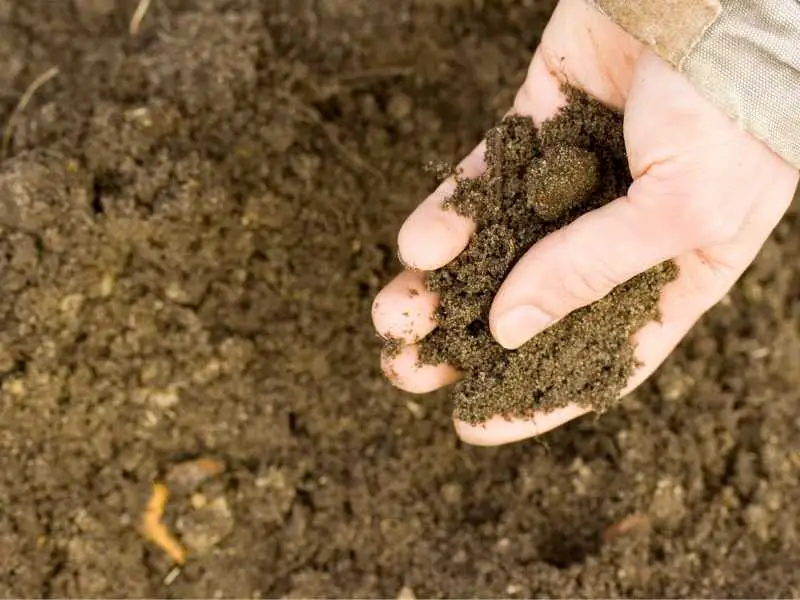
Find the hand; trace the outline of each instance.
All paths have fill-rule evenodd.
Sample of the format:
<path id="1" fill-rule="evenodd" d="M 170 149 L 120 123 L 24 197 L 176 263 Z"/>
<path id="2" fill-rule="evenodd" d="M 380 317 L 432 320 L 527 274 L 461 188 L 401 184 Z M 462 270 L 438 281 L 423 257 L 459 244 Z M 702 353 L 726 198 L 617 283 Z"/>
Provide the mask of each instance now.
<path id="1" fill-rule="evenodd" d="M 553 116 L 565 100 L 560 90 L 564 82 L 580 88 L 606 104 L 625 111 L 624 130 L 633 182 L 626 196 L 585 215 L 534 245 L 513 268 L 496 296 L 490 314 L 490 325 L 497 342 L 512 350 L 574 310 L 602 298 L 617 285 L 659 263 L 674 257 L 680 268 L 680 276 L 663 291 L 661 323 L 649 323 L 636 335 L 637 357 L 641 363 L 622 395 L 629 393 L 655 370 L 703 313 L 721 299 L 749 265 L 790 204 L 798 178 L 797 171 L 713 106 L 680 74 L 582 0 L 561 0 L 547 27 L 511 111 L 532 117 L 537 124 Z M 416 367 L 416 342 L 436 328 L 432 316 L 438 298 L 425 290 L 422 272 L 406 270 L 380 292 L 373 307 L 374 325 L 381 334 L 398 338 L 408 344 L 395 359 L 382 358 L 385 372 L 400 389 L 423 394 L 454 382 L 459 375 L 448 365 Z M 446 265 L 466 247 L 475 224 L 439 206 L 456 184 L 448 179 L 411 214 L 399 233 L 399 251 L 404 263 L 415 270 L 433 270 Z M 456 432 L 467 442 L 482 445 L 503 444 L 543 433 L 587 412 L 585 408 L 573 405 L 523 421 L 497 417 L 479 427 L 456 421 Z M 485 168 L 481 144 L 460 165 L 465 176 L 476 176 Z"/>

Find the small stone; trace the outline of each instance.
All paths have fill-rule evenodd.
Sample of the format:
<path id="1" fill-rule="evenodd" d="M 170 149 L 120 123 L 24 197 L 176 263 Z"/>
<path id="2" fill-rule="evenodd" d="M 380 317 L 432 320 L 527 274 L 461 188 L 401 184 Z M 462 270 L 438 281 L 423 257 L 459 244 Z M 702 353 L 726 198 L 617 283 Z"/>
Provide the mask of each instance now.
<path id="1" fill-rule="evenodd" d="M 441 497 L 445 503 L 451 506 L 456 506 L 461 503 L 463 494 L 463 487 L 457 483 L 451 482 L 443 485 L 440 490 Z"/>
<path id="2" fill-rule="evenodd" d="M 782 495 L 779 491 L 775 490 L 767 490 L 764 495 L 764 504 L 767 509 L 773 512 L 780 510 L 783 504 L 783 499 Z"/>
<path id="3" fill-rule="evenodd" d="M 744 518 L 749 530 L 761 541 L 766 543 L 770 538 L 770 516 L 767 510 L 763 506 L 752 504 L 745 509 Z"/>
<path id="4" fill-rule="evenodd" d="M 139 374 L 139 379 L 142 384 L 154 388 L 168 384 L 171 377 L 171 368 L 169 362 L 162 360 L 154 359 L 145 361 L 140 369 Z"/>
<path id="5" fill-rule="evenodd" d="M 109 273 L 107 273 L 102 276 L 98 286 L 98 290 L 99 296 L 105 298 L 109 297 L 112 293 L 115 287 L 116 283 L 116 279 L 114 275 Z"/>
<path id="6" fill-rule="evenodd" d="M 152 113 L 148 107 L 140 107 L 129 110 L 124 113 L 124 117 L 126 121 L 133 123 L 143 128 L 147 128 L 152 127 L 153 123 Z"/>
<path id="7" fill-rule="evenodd" d="M 203 385 L 212 381 L 220 375 L 221 371 L 221 363 L 216 359 L 212 359 L 200 369 L 192 374 L 192 380 L 196 383 Z"/>
<path id="8" fill-rule="evenodd" d="M 97 533 L 102 530 L 102 527 L 98 520 L 93 517 L 84 509 L 79 509 L 74 518 L 74 523 L 81 533 Z"/>
<path id="9" fill-rule="evenodd" d="M 75 318 L 83 305 L 85 298 L 82 294 L 78 293 L 75 293 L 64 296 L 59 304 L 60 310 L 72 318 Z"/>
<path id="10" fill-rule="evenodd" d="M 684 399 L 691 391 L 694 384 L 693 377 L 676 367 L 668 369 L 664 369 L 662 373 L 657 377 L 655 383 L 663 399 L 669 401 L 676 401 Z"/>
<path id="11" fill-rule="evenodd" d="M 225 497 L 217 497 L 201 508 L 181 517 L 177 521 L 176 526 L 182 535 L 182 539 L 189 551 L 199 556 L 206 555 L 232 532 L 234 524 L 233 516 Z"/>
<path id="12" fill-rule="evenodd" d="M 415 418 L 420 420 L 424 418 L 426 413 L 424 407 L 420 404 L 409 399 L 406 403 L 407 408 Z"/>
<path id="13" fill-rule="evenodd" d="M 165 296 L 170 300 L 179 304 L 183 304 L 187 303 L 188 299 L 188 295 L 186 291 L 176 282 L 170 282 L 167 286 L 165 290 Z"/>
<path id="14" fill-rule="evenodd" d="M 266 516 L 267 521 L 278 524 L 282 523 L 289 512 L 292 506 L 296 493 L 296 489 L 292 483 L 290 478 L 285 471 L 277 468 L 270 468 L 266 473 L 255 480 L 255 486 L 260 489 L 265 491 L 268 495 L 270 511 Z"/>
<path id="15" fill-rule="evenodd" d="M 26 387 L 23 380 L 19 378 L 15 377 L 3 381 L 3 388 L 9 393 L 14 396 L 23 396 L 26 392 Z"/>
<path id="16" fill-rule="evenodd" d="M 662 479 L 658 483 L 652 500 L 649 513 L 655 522 L 670 528 L 676 527 L 686 514 L 686 509 L 684 501 L 684 490 L 679 484 L 669 479 Z"/>
<path id="17" fill-rule="evenodd" d="M 393 120 L 400 121 L 406 119 L 411 113 L 413 109 L 413 100 L 405 94 L 397 93 L 392 96 L 387 105 L 387 113 Z"/>
<path id="18" fill-rule="evenodd" d="M 181 400 L 176 389 L 164 389 L 162 390 L 150 390 L 147 394 L 147 402 L 160 409 L 168 409 L 174 407 Z"/>
<path id="19" fill-rule="evenodd" d="M 277 114 L 275 119 L 267 126 L 263 138 L 267 146 L 276 154 L 285 154 L 297 140 L 297 129 L 292 123 L 293 119 L 287 114 Z"/>

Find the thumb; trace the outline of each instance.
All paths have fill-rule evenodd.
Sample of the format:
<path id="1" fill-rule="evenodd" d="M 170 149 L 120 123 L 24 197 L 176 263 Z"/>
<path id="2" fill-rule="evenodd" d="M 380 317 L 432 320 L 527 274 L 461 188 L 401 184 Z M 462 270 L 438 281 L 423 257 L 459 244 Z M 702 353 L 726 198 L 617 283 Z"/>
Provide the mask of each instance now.
<path id="1" fill-rule="evenodd" d="M 665 198 L 661 195 L 637 196 L 635 184 L 628 195 L 583 216 L 535 244 L 520 260 L 512 270 L 497 293 L 490 314 L 490 325 L 497 342 L 509 349 L 516 349 L 538 333 L 573 311 L 601 299 L 620 284 L 654 266 L 699 247 L 704 243 L 733 236 L 741 221 L 730 215 L 711 210 L 703 203 Z"/>

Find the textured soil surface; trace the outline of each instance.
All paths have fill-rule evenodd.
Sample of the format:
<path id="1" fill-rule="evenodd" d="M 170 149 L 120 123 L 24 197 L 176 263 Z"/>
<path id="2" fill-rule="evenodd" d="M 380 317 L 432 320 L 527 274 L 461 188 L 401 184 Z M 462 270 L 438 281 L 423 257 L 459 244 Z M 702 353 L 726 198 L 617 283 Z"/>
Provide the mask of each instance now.
<path id="1" fill-rule="evenodd" d="M 496 449 L 466 448 L 452 434 L 447 394 L 412 399 L 382 378 L 368 309 L 377 290 L 396 270 L 394 238 L 401 220 L 432 186 L 422 164 L 462 156 L 507 109 L 553 3 L 515 0 L 399 0 L 390 4 L 365 0 L 154 0 L 132 37 L 133 0 L 0 0 L 0 116 L 5 156 L 0 171 L 0 596 L 377 596 L 800 595 L 800 297 L 798 213 L 788 215 L 740 285 L 698 326 L 670 360 L 637 394 L 599 420 L 585 418 L 537 440 Z M 139 533 L 143 513 L 161 523 L 150 499 L 154 481 L 165 481 L 172 493 L 162 521 L 189 553 L 182 569 Z"/>
<path id="2" fill-rule="evenodd" d="M 508 272 L 534 243 L 582 215 L 625 195 L 632 180 L 628 172 L 621 116 L 573 90 L 570 104 L 537 131 L 529 117 L 509 117 L 487 133 L 486 173 L 472 180 L 459 179 L 454 195 L 444 202 L 446 208 L 473 219 L 477 229 L 463 253 L 448 265 L 427 275 L 426 286 L 441 297 L 435 316 L 439 327 L 420 343 L 420 362 L 432 364 L 447 363 L 457 368 L 464 376 L 453 388 L 456 419 L 478 424 L 498 414 L 508 417 L 529 417 L 537 410 L 551 410 L 573 402 L 602 411 L 616 401 L 636 366 L 631 338 L 644 324 L 658 317 L 658 302 L 661 289 L 678 274 L 673 262 L 658 266 L 617 288 L 600 301 L 575 312 L 513 352 L 506 351 L 493 339 L 489 326 L 489 312 L 494 298 Z"/>

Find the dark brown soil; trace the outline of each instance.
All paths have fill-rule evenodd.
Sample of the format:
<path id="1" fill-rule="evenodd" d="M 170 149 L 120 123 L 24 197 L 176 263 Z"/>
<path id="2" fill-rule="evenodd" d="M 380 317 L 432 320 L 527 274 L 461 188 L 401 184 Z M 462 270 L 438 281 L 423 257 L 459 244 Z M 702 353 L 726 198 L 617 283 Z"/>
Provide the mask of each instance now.
<path id="1" fill-rule="evenodd" d="M 135 0 L 0 0 L 0 128 L 16 113 L 8 155 L 0 170 L 0 596 L 347 597 L 446 596 L 797 595 L 800 588 L 800 477 L 800 298 L 798 213 L 789 214 L 736 290 L 698 326 L 668 363 L 622 409 L 571 424 L 537 441 L 495 449 L 466 448 L 453 436 L 446 396 L 412 400 L 383 379 L 368 311 L 377 290 L 396 271 L 394 239 L 402 219 L 430 188 L 421 166 L 434 158 L 462 156 L 508 108 L 553 2 L 447 0 L 382 2 L 362 0 L 154 0 L 135 38 L 127 32 Z M 137 531 L 155 479 L 175 480 L 175 466 L 198 457 L 222 460 L 224 472 L 170 499 L 164 520 L 190 552 L 180 571 Z M 26 87 L 55 65 L 60 69 L 16 112 Z"/>
<path id="2" fill-rule="evenodd" d="M 620 286 L 602 300 L 575 312 L 516 350 L 508 352 L 493 339 L 489 326 L 489 309 L 506 275 L 534 243 L 582 215 L 624 195 L 632 181 L 628 171 L 621 116 L 579 93 L 569 92 L 570 104 L 538 131 L 529 117 L 511 116 L 487 133 L 486 172 L 474 180 L 459 179 L 455 193 L 445 206 L 475 221 L 477 228 L 464 252 L 447 266 L 426 276 L 427 286 L 441 297 L 435 316 L 439 327 L 420 344 L 420 362 L 431 364 L 448 363 L 462 372 L 463 377 L 453 388 L 456 419 L 478 424 L 495 415 L 526 418 L 538 410 L 548 411 L 574 402 L 601 411 L 616 402 L 636 366 L 631 336 L 647 322 L 657 318 L 660 291 L 678 272 L 672 261 L 651 270 Z"/>

